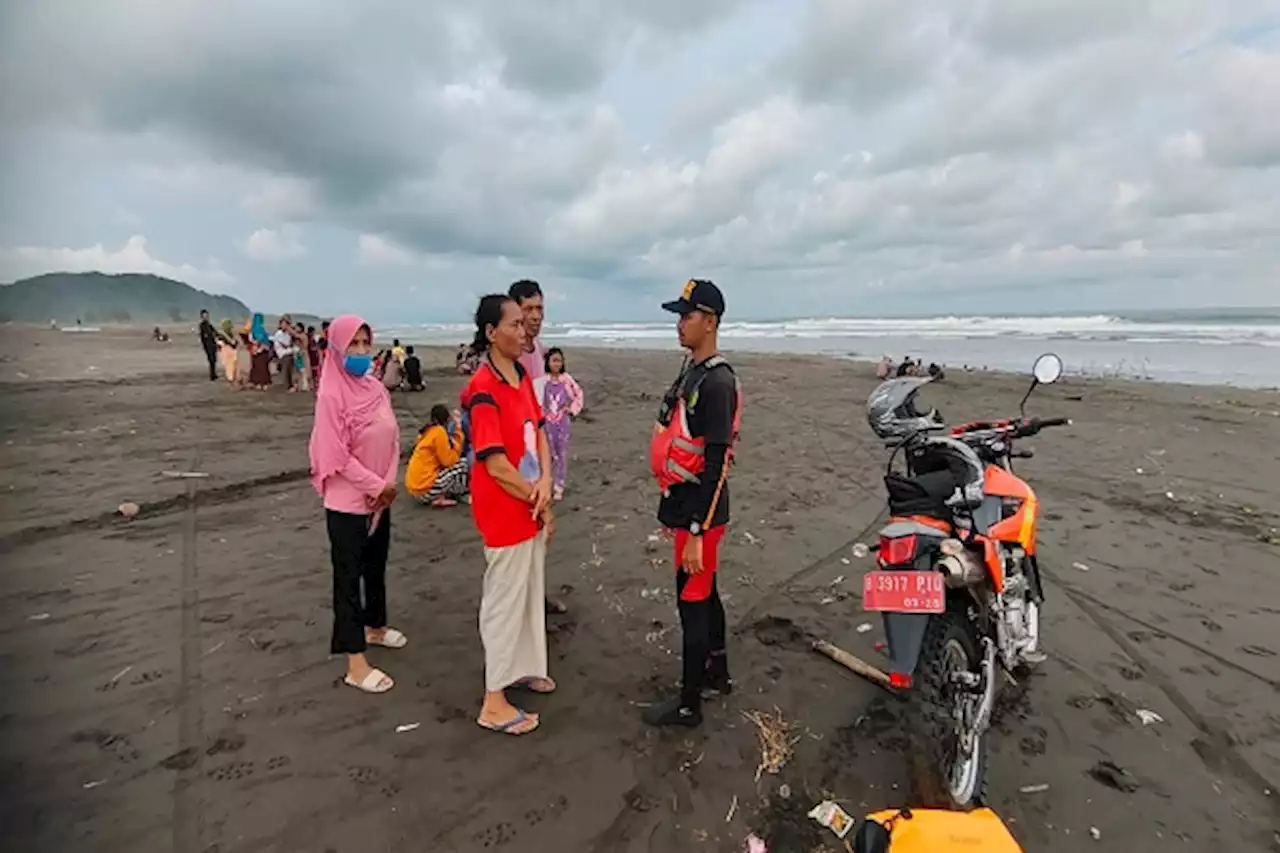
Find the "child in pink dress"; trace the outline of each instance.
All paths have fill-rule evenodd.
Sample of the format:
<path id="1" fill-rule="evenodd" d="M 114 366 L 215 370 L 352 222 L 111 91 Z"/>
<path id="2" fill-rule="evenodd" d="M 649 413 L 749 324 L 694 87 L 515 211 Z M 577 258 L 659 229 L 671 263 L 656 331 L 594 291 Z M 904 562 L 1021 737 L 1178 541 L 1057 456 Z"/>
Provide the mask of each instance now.
<path id="1" fill-rule="evenodd" d="M 558 501 L 563 499 L 566 481 L 572 425 L 572 419 L 582 412 L 583 404 L 583 393 L 577 382 L 566 372 L 564 354 L 560 348 L 552 348 L 547 351 L 545 358 L 546 379 L 542 401 L 546 433 L 551 456 L 553 484 L 553 500 Z"/>

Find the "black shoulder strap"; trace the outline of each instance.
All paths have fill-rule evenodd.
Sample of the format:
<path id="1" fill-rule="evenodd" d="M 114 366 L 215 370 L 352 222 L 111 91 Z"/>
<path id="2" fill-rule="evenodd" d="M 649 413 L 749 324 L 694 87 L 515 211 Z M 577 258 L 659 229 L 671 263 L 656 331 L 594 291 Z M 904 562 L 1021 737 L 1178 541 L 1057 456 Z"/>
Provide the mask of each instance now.
<path id="1" fill-rule="evenodd" d="M 665 427 L 669 424 L 677 403 L 683 392 L 691 367 L 691 359 L 687 354 L 682 362 L 680 371 L 663 396 L 657 419 L 658 423 Z"/>
<path id="2" fill-rule="evenodd" d="M 686 400 L 697 392 L 708 374 L 714 369 L 723 367 L 729 370 L 734 376 L 736 382 L 736 374 L 727 360 L 721 354 L 716 354 L 700 364 L 695 365 L 691 368 L 689 380 L 685 383 L 684 396 Z"/>

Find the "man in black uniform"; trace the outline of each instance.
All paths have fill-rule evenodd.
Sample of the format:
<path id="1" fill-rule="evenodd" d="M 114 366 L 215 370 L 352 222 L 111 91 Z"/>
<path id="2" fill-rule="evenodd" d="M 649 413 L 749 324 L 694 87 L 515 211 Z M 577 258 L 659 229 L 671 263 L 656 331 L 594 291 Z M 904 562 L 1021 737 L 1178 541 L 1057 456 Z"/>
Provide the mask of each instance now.
<path id="1" fill-rule="evenodd" d="M 216 369 L 217 355 L 217 338 L 215 330 L 210 321 L 210 316 L 208 310 L 201 310 L 200 316 L 199 332 L 201 343 L 207 358 L 209 369 L 209 377 L 211 381 L 216 381 L 217 377 Z"/>
<path id="2" fill-rule="evenodd" d="M 678 606 L 683 636 L 682 686 L 679 696 L 649 706 L 642 716 L 647 723 L 657 726 L 697 726 L 702 722 L 701 701 L 705 692 L 727 695 L 732 687 L 727 661 L 725 612 L 716 585 L 719 546 L 729 520 L 728 470 L 740 402 L 737 376 L 718 351 L 718 331 L 725 308 L 722 292 L 711 281 L 695 280 L 688 282 L 680 299 L 662 305 L 664 309 L 680 315 L 678 327 L 680 343 L 690 353 L 683 370 L 666 394 L 654 436 L 655 442 L 668 441 L 674 449 L 667 468 L 682 471 L 682 481 L 666 486 L 658 508 L 658 522 L 674 532 Z M 686 434 L 680 423 L 689 425 Z"/>

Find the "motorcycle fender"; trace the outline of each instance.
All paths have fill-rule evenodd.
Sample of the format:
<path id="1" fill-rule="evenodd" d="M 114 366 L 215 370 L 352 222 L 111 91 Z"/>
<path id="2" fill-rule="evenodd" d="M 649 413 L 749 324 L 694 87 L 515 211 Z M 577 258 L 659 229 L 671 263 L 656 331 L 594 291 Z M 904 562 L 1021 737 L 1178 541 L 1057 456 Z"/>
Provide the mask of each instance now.
<path id="1" fill-rule="evenodd" d="M 921 653 L 924 638 L 931 616 L 926 613 L 899 613 L 885 612 L 883 616 L 883 623 L 891 665 L 890 672 L 894 674 L 913 676 Z"/>

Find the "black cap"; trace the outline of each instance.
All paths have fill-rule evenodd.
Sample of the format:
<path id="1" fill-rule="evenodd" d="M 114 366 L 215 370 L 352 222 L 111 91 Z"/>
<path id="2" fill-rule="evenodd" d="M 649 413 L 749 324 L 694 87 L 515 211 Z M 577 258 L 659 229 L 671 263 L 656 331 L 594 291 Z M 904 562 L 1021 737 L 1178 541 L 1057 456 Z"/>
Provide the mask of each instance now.
<path id="1" fill-rule="evenodd" d="M 663 304 L 662 308 L 669 312 L 685 315 L 698 311 L 712 314 L 717 317 L 723 316 L 725 309 L 725 303 L 723 295 L 719 288 L 710 280 L 691 279 L 685 285 L 680 298 Z"/>

